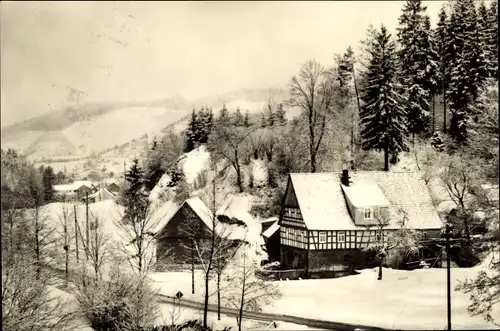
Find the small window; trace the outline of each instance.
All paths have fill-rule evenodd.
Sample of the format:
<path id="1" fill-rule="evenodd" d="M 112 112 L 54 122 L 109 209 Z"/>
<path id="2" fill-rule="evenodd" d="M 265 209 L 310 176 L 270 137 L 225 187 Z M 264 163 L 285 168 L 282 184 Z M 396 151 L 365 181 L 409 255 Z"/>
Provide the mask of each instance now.
<path id="1" fill-rule="evenodd" d="M 297 217 L 298 218 L 302 218 L 302 216 L 300 210 L 297 209 L 296 213 Z"/>
<path id="2" fill-rule="evenodd" d="M 326 243 L 326 232 L 322 231 L 324 232 L 319 232 L 319 243 Z"/>
<path id="3" fill-rule="evenodd" d="M 364 218 L 367 219 L 372 219 L 373 215 L 373 211 L 372 208 L 364 208 Z"/>
<path id="4" fill-rule="evenodd" d="M 379 230 L 377 230 L 376 233 L 376 240 L 379 241 L 382 239 L 381 231 Z"/>
<path id="5" fill-rule="evenodd" d="M 291 211 L 291 217 L 295 218 L 296 216 L 296 211 L 297 210 L 293 209 Z"/>
<path id="6" fill-rule="evenodd" d="M 345 232 L 338 232 L 337 235 L 337 242 L 345 242 Z"/>

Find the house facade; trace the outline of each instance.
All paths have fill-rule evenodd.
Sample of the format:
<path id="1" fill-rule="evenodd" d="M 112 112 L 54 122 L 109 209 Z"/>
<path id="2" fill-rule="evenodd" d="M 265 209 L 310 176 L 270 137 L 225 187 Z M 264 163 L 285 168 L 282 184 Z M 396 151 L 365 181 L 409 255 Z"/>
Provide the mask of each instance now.
<path id="1" fill-rule="evenodd" d="M 371 243 L 386 243 L 391 231 L 399 230 L 403 221 L 405 227 L 421 231 L 424 238 L 439 237 L 442 224 L 432 204 L 431 198 L 426 186 L 418 173 L 360 172 L 351 175 L 346 171 L 341 173 L 297 173 L 289 175 L 286 191 L 282 206 L 279 222 L 280 244 L 280 258 L 282 266 L 286 268 L 305 269 L 309 272 L 328 270 L 344 270 L 348 268 L 362 268 L 375 263 L 374 257 L 364 251 Z"/>

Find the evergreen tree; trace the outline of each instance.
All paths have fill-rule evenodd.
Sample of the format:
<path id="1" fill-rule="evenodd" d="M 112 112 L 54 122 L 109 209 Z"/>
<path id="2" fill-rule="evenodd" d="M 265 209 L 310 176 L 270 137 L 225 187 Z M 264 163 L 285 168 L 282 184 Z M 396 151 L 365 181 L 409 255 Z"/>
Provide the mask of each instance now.
<path id="1" fill-rule="evenodd" d="M 439 152 L 443 152 L 444 150 L 444 145 L 442 136 L 439 131 L 435 131 L 431 137 L 430 142 L 431 146 L 437 151 Z"/>
<path id="2" fill-rule="evenodd" d="M 137 219 L 145 216 L 144 213 L 147 203 L 148 198 L 144 190 L 144 171 L 139 165 L 139 160 L 134 158 L 133 163 L 125 175 L 126 187 L 124 191 L 124 195 L 125 217 L 130 221 L 137 221 Z"/>
<path id="3" fill-rule="evenodd" d="M 267 127 L 267 123 L 268 124 L 266 116 L 264 111 L 262 111 L 261 114 L 261 128 L 263 128 Z"/>
<path id="4" fill-rule="evenodd" d="M 43 193 L 44 197 L 44 201 L 48 203 L 52 202 L 54 198 L 54 191 L 53 186 L 55 185 L 56 181 L 56 176 L 52 167 L 48 166 L 43 169 L 42 175 Z"/>
<path id="5" fill-rule="evenodd" d="M 185 152 L 189 152 L 195 148 L 196 138 L 196 133 L 197 127 L 196 129 L 197 122 L 196 124 L 197 118 L 196 113 L 194 109 L 193 108 L 192 113 L 190 120 L 188 124 L 188 127 L 185 134 L 186 138 L 185 147 Z"/>
<path id="6" fill-rule="evenodd" d="M 243 124 L 245 127 L 249 127 L 250 126 L 249 117 L 249 113 L 248 108 L 245 113 L 244 120 L 243 119 Z"/>
<path id="7" fill-rule="evenodd" d="M 488 9 L 488 15 L 487 22 L 488 27 L 486 31 L 487 39 L 486 45 L 489 51 L 489 57 L 488 62 L 489 66 L 490 76 L 491 77 L 498 79 L 498 0 L 492 0 Z"/>
<path id="8" fill-rule="evenodd" d="M 435 69 L 434 62 L 431 58 L 432 53 L 430 38 L 430 27 L 426 26 L 426 17 L 425 13 L 426 7 L 422 7 L 421 0 L 407 0 L 403 8 L 403 12 L 399 19 L 398 38 L 400 46 L 399 56 L 401 64 L 401 82 L 408 94 L 408 98 L 406 106 L 406 110 L 408 118 L 408 130 L 412 135 L 425 132 L 428 128 L 430 120 L 430 86 L 434 87 L 432 74 Z"/>
<path id="9" fill-rule="evenodd" d="M 389 171 L 389 154 L 395 161 L 400 152 L 409 150 L 405 139 L 407 135 L 406 112 L 402 105 L 403 97 L 397 93 L 394 87 L 397 67 L 397 58 L 395 50 L 395 45 L 383 24 L 380 31 L 375 33 L 375 39 L 370 41 L 367 51 L 371 56 L 365 74 L 365 85 L 362 90 L 362 99 L 364 103 L 361 108 L 361 128 L 362 148 L 366 150 L 375 150 L 384 151 L 384 170 Z"/>
<path id="10" fill-rule="evenodd" d="M 277 107 L 276 114 L 276 119 L 277 123 L 281 126 L 286 125 L 287 121 L 286 116 L 285 118 L 286 111 L 285 111 L 282 103 L 279 103 Z"/>
<path id="11" fill-rule="evenodd" d="M 271 103 L 272 102 L 269 102 L 267 108 L 267 119 L 268 125 L 269 127 L 273 127 L 276 121 L 275 114 L 274 109 L 273 111 L 273 107 Z"/>
<path id="12" fill-rule="evenodd" d="M 224 103 L 219 113 L 219 120 L 218 118 L 219 123 L 223 124 L 227 124 L 229 121 L 229 113 L 226 107 L 225 103 Z"/>
<path id="13" fill-rule="evenodd" d="M 477 15 L 473 0 L 459 0 L 454 3 L 451 19 L 449 32 L 453 34 L 454 42 L 454 52 L 451 63 L 451 76 L 450 87 L 448 97 L 452 116 L 450 124 L 450 134 L 459 142 L 464 142 L 467 138 L 467 124 L 473 112 L 473 103 L 476 99 L 479 91 L 487 75 L 487 67 L 483 50 L 479 41 L 477 26 Z"/>
<path id="14" fill-rule="evenodd" d="M 424 86 L 429 92 L 432 105 L 431 107 L 432 111 L 432 132 L 435 132 L 435 97 L 439 90 L 441 72 L 440 74 L 439 59 L 439 54 L 437 50 L 437 46 L 433 37 L 433 32 L 431 28 L 430 17 L 426 14 L 424 17 L 424 30 L 421 38 L 422 48 L 425 54 L 423 59 L 422 72 L 422 78 Z"/>
<path id="15" fill-rule="evenodd" d="M 444 3 L 440 10 L 439 15 L 439 19 L 436 28 L 434 32 L 434 43 L 438 54 L 439 80 L 439 91 L 443 96 L 443 132 L 446 132 L 446 120 L 447 106 L 446 99 L 449 77 L 450 55 L 448 51 L 450 48 L 447 43 L 449 39 L 447 35 L 448 29 L 448 19 Z"/>
<path id="16" fill-rule="evenodd" d="M 242 126 L 244 121 L 243 115 L 242 115 L 239 107 L 237 107 L 234 117 L 234 122 L 232 123 L 236 126 Z"/>

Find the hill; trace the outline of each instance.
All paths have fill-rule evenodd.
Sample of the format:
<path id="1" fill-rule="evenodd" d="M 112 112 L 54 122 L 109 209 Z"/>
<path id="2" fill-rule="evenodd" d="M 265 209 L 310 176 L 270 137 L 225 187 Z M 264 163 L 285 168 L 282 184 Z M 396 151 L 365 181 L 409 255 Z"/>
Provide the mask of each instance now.
<path id="1" fill-rule="evenodd" d="M 180 96 L 176 96 L 158 100 L 129 103 L 96 103 L 70 107 L 36 117 L 31 119 L 2 129 L 1 135 L 2 141 L 2 148 L 13 148 L 19 151 L 30 155 L 33 160 L 38 161 L 43 159 L 72 156 L 78 158 L 87 158 L 94 153 L 98 154 L 122 147 L 128 143 L 145 135 L 159 134 L 165 128 L 176 122 L 175 131 L 182 131 L 187 122 L 183 121 L 193 108 L 208 106 L 213 108 L 215 112 L 225 103 L 228 109 L 234 110 L 238 107 L 243 110 L 247 109 L 252 113 L 260 112 L 264 108 L 271 96 L 278 102 L 282 102 L 287 99 L 287 94 L 284 90 L 274 89 L 243 89 L 224 94 L 206 97 L 190 101 Z"/>

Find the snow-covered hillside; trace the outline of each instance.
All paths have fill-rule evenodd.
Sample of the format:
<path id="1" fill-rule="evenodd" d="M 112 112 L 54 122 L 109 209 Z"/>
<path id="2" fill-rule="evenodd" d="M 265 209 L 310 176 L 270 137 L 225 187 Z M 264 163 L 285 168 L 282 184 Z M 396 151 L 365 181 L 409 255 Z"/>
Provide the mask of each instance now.
<path id="1" fill-rule="evenodd" d="M 81 147 L 83 153 L 88 154 L 123 144 L 129 141 L 140 137 L 145 134 L 151 135 L 155 134 L 159 134 L 164 127 L 180 119 L 189 113 L 185 110 L 143 107 L 129 107 L 116 110 L 105 115 L 93 118 L 87 121 L 78 122 L 63 130 L 64 135 L 77 146 Z"/>

